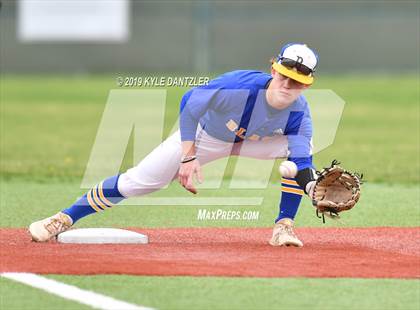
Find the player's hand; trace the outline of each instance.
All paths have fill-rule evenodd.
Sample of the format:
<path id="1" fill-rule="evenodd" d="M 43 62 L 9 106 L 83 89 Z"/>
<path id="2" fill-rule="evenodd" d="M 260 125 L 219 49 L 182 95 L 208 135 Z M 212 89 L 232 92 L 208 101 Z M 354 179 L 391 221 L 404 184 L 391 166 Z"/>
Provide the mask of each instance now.
<path id="1" fill-rule="evenodd" d="M 317 181 L 312 181 L 308 183 L 307 183 L 306 187 L 306 191 L 311 200 L 315 199 L 314 198 L 313 195 L 316 182 Z"/>
<path id="2" fill-rule="evenodd" d="M 178 179 L 181 185 L 186 189 L 192 193 L 196 195 L 197 191 L 194 185 L 194 176 L 198 182 L 201 183 L 203 182 L 203 178 L 201 172 L 201 167 L 199 162 L 196 158 L 195 160 L 185 163 L 181 163 L 178 175 Z"/>

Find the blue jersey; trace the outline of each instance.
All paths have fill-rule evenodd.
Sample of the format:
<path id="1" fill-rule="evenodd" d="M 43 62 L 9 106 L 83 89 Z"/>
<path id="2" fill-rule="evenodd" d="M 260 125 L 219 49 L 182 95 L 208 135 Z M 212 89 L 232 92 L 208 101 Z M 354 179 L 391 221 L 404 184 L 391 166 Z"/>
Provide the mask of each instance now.
<path id="1" fill-rule="evenodd" d="M 272 78 L 269 74 L 257 71 L 242 70 L 226 73 L 210 81 L 208 85 L 193 88 L 184 95 L 181 102 L 180 128 L 182 141 L 194 141 L 198 122 L 208 134 L 218 139 L 229 142 L 239 142 L 246 139 L 253 140 L 259 140 L 277 135 L 286 135 L 288 140 L 289 159 L 297 164 L 299 170 L 312 167 L 311 145 L 312 135 L 312 124 L 308 104 L 303 95 L 299 96 L 295 102 L 285 109 L 279 110 L 271 107 L 266 100 L 266 89 Z"/>

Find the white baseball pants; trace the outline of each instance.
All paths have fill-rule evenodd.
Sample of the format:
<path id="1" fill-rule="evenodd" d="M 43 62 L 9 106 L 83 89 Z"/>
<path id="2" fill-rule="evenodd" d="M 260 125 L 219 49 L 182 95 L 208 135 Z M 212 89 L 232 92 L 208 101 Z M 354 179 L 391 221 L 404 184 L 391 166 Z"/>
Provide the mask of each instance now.
<path id="1" fill-rule="evenodd" d="M 118 184 L 118 188 L 121 194 L 126 198 L 144 195 L 163 188 L 178 177 L 178 172 L 182 155 L 182 143 L 179 130 L 159 145 L 136 166 L 128 170 L 119 177 Z M 288 156 L 288 144 L 286 136 L 278 136 L 272 137 L 259 141 L 246 140 L 238 143 L 232 143 L 219 140 L 209 135 L 199 126 L 197 130 L 195 146 L 196 146 L 196 154 L 201 166 L 218 159 L 232 155 L 249 157 L 258 159 L 269 160 L 280 158 L 284 158 Z"/>

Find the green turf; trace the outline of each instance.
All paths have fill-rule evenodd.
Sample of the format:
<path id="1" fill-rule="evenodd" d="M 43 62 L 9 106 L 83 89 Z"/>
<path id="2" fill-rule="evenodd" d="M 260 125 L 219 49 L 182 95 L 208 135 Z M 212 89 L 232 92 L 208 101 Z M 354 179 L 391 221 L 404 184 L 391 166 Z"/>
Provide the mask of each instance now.
<path id="1" fill-rule="evenodd" d="M 0 277 L 0 309 L 18 310 L 22 310 L 49 309 L 47 310 L 66 309 L 70 310 L 79 309 L 92 309 L 91 307 L 85 306 L 62 298 L 54 295 L 49 294 L 32 287 L 7 279 Z"/>
<path id="2" fill-rule="evenodd" d="M 112 76 L 102 76 L 90 78 L 48 77 L 6 77 L 1 82 L 1 177 L 2 226 L 25 226 L 35 218 L 46 216 L 69 205 L 82 193 L 79 187 L 110 88 L 115 88 L 115 82 Z M 347 102 L 334 145 L 314 157 L 318 167 L 326 166 L 333 157 L 342 160 L 345 166 L 364 173 L 366 181 L 361 202 L 358 206 L 359 211 L 346 215 L 339 225 L 368 226 L 416 226 L 419 221 L 418 204 L 420 193 L 418 188 L 419 178 L 419 125 L 418 84 L 415 76 L 374 76 L 370 77 L 351 76 L 347 77 L 323 77 L 316 82 L 315 88 L 331 88 Z M 196 220 L 197 207 L 118 207 L 106 214 L 87 219 L 80 225 L 153 226 L 270 226 L 276 211 L 278 193 L 275 185 L 280 177 L 274 168 L 271 178 L 271 186 L 266 190 L 229 190 L 226 185 L 222 190 L 201 190 L 199 197 L 224 196 L 259 196 L 265 198 L 262 206 L 241 207 L 247 210 L 261 210 L 260 221 L 201 222 Z M 165 136 L 176 119 L 179 99 L 185 89 L 168 88 Z M 316 226 L 320 223 L 313 215 L 312 209 L 306 201 L 298 216 L 298 225 Z M 175 185 L 164 191 L 151 196 L 176 196 L 189 197 L 187 193 Z M 121 171 L 132 165 L 132 145 L 128 148 Z M 236 161 L 232 159 L 225 177 L 229 179 Z M 169 211 L 172 217 L 161 216 Z M 17 220 L 15 214 L 21 214 Z"/>
<path id="3" fill-rule="evenodd" d="M 50 215 L 68 206 L 83 193 L 80 185 L 110 89 L 116 88 L 114 76 L 67 77 L 63 76 L 2 76 L 0 83 L 0 227 L 25 227 L 33 221 Z M 363 172 L 366 180 L 360 202 L 352 212 L 344 213 L 341 222 L 328 221 L 324 226 L 316 216 L 306 197 L 297 215 L 297 226 L 334 227 L 380 226 L 420 226 L 420 199 L 419 90 L 418 75 L 366 76 L 320 76 L 313 88 L 331 89 L 344 99 L 346 104 L 334 144 L 314 157 L 317 167 L 328 165 L 332 159 L 339 159 L 349 169 Z M 419 280 L 305 279 L 196 278 L 184 277 L 72 276 L 51 276 L 67 283 L 142 305 L 164 308 L 233 309 L 237 308 L 334 309 L 416 309 L 420 307 Z M 86 218 L 78 223 L 79 227 L 194 227 L 209 226 L 250 227 L 270 227 L 276 215 L 279 195 L 278 173 L 273 171 L 267 190 L 229 190 L 227 186 L 236 162 L 232 159 L 221 190 L 202 190 L 197 197 L 261 197 L 265 199 L 261 206 L 222 207 L 227 210 L 244 210 L 261 211 L 258 221 L 197 221 L 197 211 L 201 208 L 214 210 L 220 207 L 174 206 L 117 206 L 107 212 Z M 80 305 L 1 278 L 1 309 L 85 309 Z M 167 98 L 164 135 L 168 134 L 177 117 L 179 101 L 185 89 L 169 88 Z M 151 197 L 191 197 L 175 183 L 166 190 L 151 195 Z M 132 165 L 132 145 L 127 149 L 121 172 Z"/>
<path id="4" fill-rule="evenodd" d="M 66 78 L 30 77 L 26 78 L 5 76 L 2 80 L 1 87 L 1 174 L 5 177 L 16 176 L 39 180 L 54 178 L 66 179 L 72 178 L 80 179 L 85 168 L 107 98 L 110 89 L 115 88 L 114 77 Z M 345 100 L 346 106 L 333 146 L 315 156 L 316 165 L 320 167 L 328 164 L 332 159 L 340 159 L 346 167 L 363 172 L 370 182 L 419 183 L 419 95 L 418 80 L 416 76 L 370 77 L 351 76 L 349 77 L 323 77 L 313 87 L 323 89 L 328 88 L 333 90 Z M 168 88 L 165 135 L 175 122 L 180 98 L 186 89 Z M 133 163 L 126 163 L 125 168 L 129 166 Z"/>
<path id="5" fill-rule="evenodd" d="M 382 309 L 418 309 L 420 293 L 420 282 L 416 280 L 350 279 L 307 279 L 303 278 L 289 279 L 243 278 L 209 277 L 163 277 L 107 276 L 48 276 L 54 279 L 86 289 L 95 288 L 97 292 L 128 302 L 161 309 Z"/>
<path id="6" fill-rule="evenodd" d="M 195 197 L 181 189 L 177 182 L 167 190 L 150 196 L 155 198 L 169 196 L 191 197 L 191 199 L 203 197 L 227 197 L 231 196 L 248 197 L 263 197 L 263 204 L 259 206 L 123 206 L 116 205 L 113 209 L 87 217 L 78 223 L 78 227 L 172 227 L 217 226 L 248 227 L 271 226 L 277 214 L 278 208 L 279 186 L 271 185 L 265 190 L 208 190 L 202 191 Z M 315 216 L 314 209 L 310 204 L 309 200 L 305 197 L 296 218 L 297 226 L 349 227 L 360 226 L 418 226 L 420 221 L 420 210 L 418 206 L 420 191 L 418 186 L 410 185 L 365 184 L 360 202 L 352 212 L 343 213 L 341 221 L 336 222 L 329 219 L 325 225 Z M 21 227 L 29 225 L 34 219 L 40 219 L 51 215 L 68 206 L 84 192 L 78 189 L 80 184 L 63 182 L 59 183 L 41 184 L 24 180 L 14 180 L 2 183 L 0 190 L 1 212 L 0 227 Z M 205 221 L 197 219 L 198 210 L 204 208 L 210 210 L 222 209 L 227 210 L 260 211 L 259 219 L 250 221 L 242 220 L 211 220 Z"/>
<path id="7" fill-rule="evenodd" d="M 237 278 L 215 277 L 157 277 L 109 275 L 87 276 L 73 276 L 51 275 L 46 277 L 65 283 L 131 303 L 161 309 L 310 309 L 418 309 L 420 301 L 420 282 L 416 280 L 378 279 L 323 279 L 309 278 Z M 0 309 L 85 309 L 89 307 L 51 295 L 42 291 L 4 278 L 0 278 Z"/>

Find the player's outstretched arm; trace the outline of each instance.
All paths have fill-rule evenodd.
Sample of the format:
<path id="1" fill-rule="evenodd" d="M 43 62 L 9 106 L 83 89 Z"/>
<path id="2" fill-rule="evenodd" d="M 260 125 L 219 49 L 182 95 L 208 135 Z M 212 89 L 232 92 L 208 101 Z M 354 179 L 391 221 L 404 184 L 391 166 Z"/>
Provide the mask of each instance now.
<path id="1" fill-rule="evenodd" d="M 178 175 L 178 179 L 181 185 L 193 194 L 198 193 L 194 185 L 194 176 L 198 182 L 202 184 L 203 180 L 201 169 L 201 166 L 196 156 L 194 141 L 183 141 L 182 144 L 183 151 L 183 155 L 181 160 L 180 167 Z"/>

